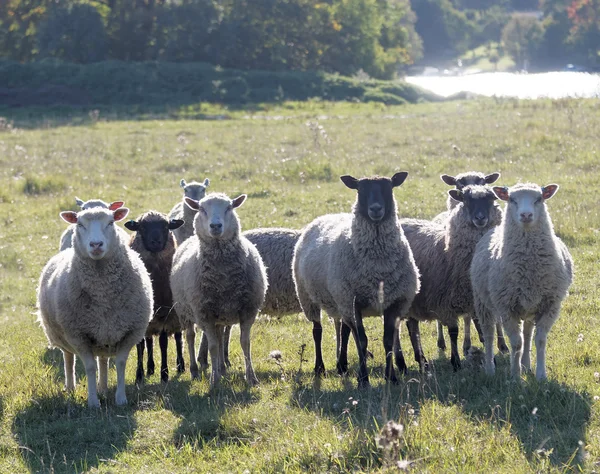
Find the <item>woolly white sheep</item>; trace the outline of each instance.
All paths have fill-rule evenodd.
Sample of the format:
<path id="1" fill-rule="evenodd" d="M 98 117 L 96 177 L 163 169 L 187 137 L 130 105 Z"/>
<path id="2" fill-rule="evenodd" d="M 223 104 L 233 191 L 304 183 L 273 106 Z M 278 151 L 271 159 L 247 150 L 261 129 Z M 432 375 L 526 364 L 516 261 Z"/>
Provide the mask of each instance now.
<path id="1" fill-rule="evenodd" d="M 367 350 L 367 338 L 363 324 L 363 317 L 383 314 L 384 322 L 383 342 L 386 354 L 386 379 L 397 383 L 392 361 L 392 352 L 396 328 L 396 319 L 405 317 L 419 286 L 419 276 L 410 248 L 397 218 L 397 208 L 392 189 L 401 185 L 409 174 L 401 171 L 390 178 L 380 177 L 357 179 L 350 176 L 342 176 L 341 180 L 347 187 L 358 191 L 352 214 L 332 214 L 317 218 L 304 229 L 296 246 L 293 261 L 293 274 L 299 301 L 308 320 L 313 322 L 313 337 L 315 345 L 315 374 L 319 375 L 325 371 L 321 348 L 322 331 L 321 320 L 321 309 L 325 309 L 330 318 L 344 323 L 336 325 L 338 345 L 338 372 L 347 372 L 347 347 L 349 332 L 353 334 L 357 348 L 360 364 L 358 379 L 360 387 L 369 385 L 366 362 Z"/>
<path id="2" fill-rule="evenodd" d="M 440 176 L 441 180 L 449 186 L 455 186 L 458 191 L 469 185 L 482 185 L 491 184 L 497 181 L 501 175 L 497 172 L 485 175 L 482 172 L 471 171 L 452 176 L 444 174 Z M 470 329 L 471 317 L 467 315 L 464 319 L 464 338 L 463 349 L 465 356 L 471 346 L 471 334 Z M 436 222 L 444 222 L 448 217 L 450 211 L 460 203 L 448 195 L 447 200 L 447 211 L 440 213 L 433 220 Z M 497 324 L 497 338 L 498 349 L 502 352 L 508 352 L 508 348 L 505 341 L 501 324 Z M 445 351 L 446 347 L 443 332 L 443 324 L 438 320 L 437 325 L 438 340 L 437 341 L 438 348 Z M 475 325 L 481 342 L 483 342 L 483 338 L 478 320 L 474 320 Z"/>
<path id="3" fill-rule="evenodd" d="M 124 205 L 124 201 L 116 201 L 109 204 L 101 200 L 97 199 L 85 201 L 85 202 L 77 197 L 75 197 L 76 204 L 80 207 L 81 210 L 85 210 L 96 207 L 112 210 L 118 209 Z M 75 229 L 75 225 L 69 225 L 60 238 L 59 251 L 72 247 L 72 236 Z M 128 238 L 128 235 L 123 231 L 122 237 Z"/>
<path id="4" fill-rule="evenodd" d="M 451 340 L 451 363 L 456 371 L 460 366 L 460 357 L 457 344 L 458 328 L 458 317 L 473 312 L 473 300 L 469 277 L 470 265 L 477 243 L 489 229 L 499 224 L 501 219 L 501 208 L 495 203 L 496 197 L 490 188 L 485 186 L 471 185 L 460 190 L 450 190 L 449 195 L 459 203 L 450 213 L 446 223 L 437 223 L 432 221 L 412 219 L 401 220 L 402 227 L 411 247 L 413 255 L 421 276 L 421 289 L 414 299 L 408 315 L 418 321 L 438 320 L 448 327 Z M 424 367 L 425 362 L 420 343 L 417 324 L 412 328 L 411 335 L 416 360 Z M 401 352 L 396 356 L 400 356 L 400 365 L 404 363 Z"/>
<path id="5" fill-rule="evenodd" d="M 65 250 L 51 258 L 42 272 L 37 293 L 40 322 L 51 346 L 58 346 L 63 351 L 66 389 L 72 391 L 75 385 L 75 353 L 81 358 L 85 366 L 88 390 L 88 406 L 99 407 L 98 390 L 102 393 L 107 391 L 108 358 L 115 356 L 117 376 L 116 405 L 127 404 L 125 389 L 125 368 L 128 355 L 132 347 L 143 338 L 152 314 L 152 285 L 145 267 L 139 256 L 124 243 L 116 231 L 115 222 L 123 219 L 129 211 L 126 207 L 113 210 L 94 208 L 78 213 L 67 211 L 61 213 L 62 219 L 76 226 L 73 236 L 73 247 Z M 99 374 L 98 387 L 96 383 L 96 357 L 98 358 Z"/>
<path id="6" fill-rule="evenodd" d="M 511 344 L 511 371 L 514 378 L 520 379 L 522 365 L 526 370 L 530 369 L 530 351 L 534 325 L 537 357 L 536 378 L 540 380 L 547 378 L 546 367 L 546 348 L 547 336 L 554 322 L 558 319 L 561 304 L 566 295 L 573 278 L 572 258 L 563 242 L 556 236 L 545 202 L 556 193 L 559 185 L 551 184 L 544 187 L 529 183 L 516 185 L 510 188 L 498 187 L 492 188 L 500 200 L 507 202 L 501 225 L 491 231 L 478 243 L 470 271 L 476 311 L 484 333 L 485 357 L 485 371 L 492 376 L 495 371 L 493 356 L 494 327 L 497 322 L 502 322 Z"/>
<path id="7" fill-rule="evenodd" d="M 177 362 L 177 371 L 180 373 L 186 370 L 182 352 L 182 337 L 179 319 L 173 307 L 173 301 L 169 281 L 173 258 L 176 248 L 176 243 L 171 231 L 183 225 L 183 220 L 168 220 L 166 215 L 155 211 L 148 211 L 140 216 L 135 220 L 131 220 L 125 223 L 125 227 L 136 233 L 131 235 L 129 246 L 139 254 L 146 267 L 151 278 L 154 298 L 153 305 L 153 317 L 146 331 L 145 339 L 137 344 L 137 360 L 136 383 L 142 383 L 144 375 L 143 360 L 144 344 L 148 351 L 147 373 L 151 376 L 154 372 L 153 347 L 153 336 L 158 334 L 161 353 L 161 382 L 168 382 L 168 339 L 170 335 L 174 335 L 176 344 Z"/>
<path id="8" fill-rule="evenodd" d="M 171 284 L 176 310 L 186 331 L 192 377 L 198 377 L 198 369 L 194 359 L 194 322 L 202 329 L 207 338 L 212 367 L 211 386 L 215 386 L 226 370 L 223 355 L 223 327 L 240 323 L 240 341 L 245 359 L 247 382 L 251 385 L 257 383 L 250 354 L 250 331 L 259 310 L 263 306 L 267 284 L 266 271 L 258 251 L 240 232 L 240 223 L 235 211 L 246 199 L 246 194 L 232 200 L 222 193 L 208 194 L 199 202 L 186 197 L 186 205 L 197 211 L 194 220 L 195 235 L 185 241 L 175 252 L 171 277 Z"/>
<path id="9" fill-rule="evenodd" d="M 185 224 L 172 232 L 179 246 L 188 238 L 194 234 L 193 224 L 195 215 L 195 211 L 185 204 L 185 199 L 188 198 L 198 201 L 205 197 L 206 189 L 211 181 L 207 178 L 201 183 L 194 181 L 186 183 L 185 179 L 181 179 L 180 184 L 184 191 L 182 200 L 176 204 L 168 214 L 169 220 L 183 220 Z"/>

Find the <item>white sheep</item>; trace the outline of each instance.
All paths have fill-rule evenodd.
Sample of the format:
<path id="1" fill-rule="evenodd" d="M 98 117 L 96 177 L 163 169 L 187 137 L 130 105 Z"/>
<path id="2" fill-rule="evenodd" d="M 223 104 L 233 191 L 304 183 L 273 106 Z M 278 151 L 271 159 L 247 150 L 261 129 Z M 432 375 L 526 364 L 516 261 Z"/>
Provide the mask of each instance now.
<path id="1" fill-rule="evenodd" d="M 88 406 L 99 407 L 98 390 L 102 393 L 107 391 L 108 358 L 115 356 L 117 376 L 116 405 L 127 404 L 125 389 L 125 368 L 128 355 L 132 347 L 143 338 L 152 314 L 152 285 L 145 267 L 139 256 L 125 244 L 116 231 L 115 222 L 123 219 L 129 211 L 126 207 L 113 210 L 94 208 L 77 213 L 69 211 L 62 212 L 61 216 L 65 221 L 76 225 L 73 237 L 73 247 L 65 250 L 51 258 L 42 272 L 37 293 L 40 322 L 51 346 L 58 346 L 63 351 L 66 389 L 71 392 L 75 385 L 75 354 L 81 358 L 85 366 L 88 390 Z M 98 358 L 99 372 L 98 388 L 96 384 L 96 357 Z"/>
<path id="2" fill-rule="evenodd" d="M 171 284 L 176 310 L 186 331 L 192 377 L 198 377 L 198 370 L 194 360 L 194 322 L 202 329 L 207 338 L 212 367 L 211 386 L 215 386 L 226 370 L 223 355 L 223 327 L 240 323 L 240 341 L 245 359 L 247 382 L 251 385 L 257 383 L 250 354 L 250 331 L 258 312 L 264 301 L 267 284 L 266 272 L 259 253 L 251 243 L 240 234 L 240 223 L 235 211 L 246 199 L 246 194 L 232 200 L 222 193 L 209 194 L 200 201 L 186 198 L 186 204 L 196 211 L 194 226 L 195 235 L 185 241 L 175 252 L 171 277 Z"/>
<path id="3" fill-rule="evenodd" d="M 561 304 L 573 279 L 573 267 L 571 255 L 565 245 L 555 234 L 545 202 L 556 193 L 559 185 L 551 184 L 544 187 L 528 183 L 510 187 L 493 187 L 499 199 L 507 202 L 501 225 L 491 231 L 478 243 L 470 271 L 476 310 L 484 334 L 485 356 L 485 371 L 492 376 L 495 371 L 493 356 L 494 327 L 497 322 L 502 322 L 511 344 L 511 371 L 514 378 L 520 379 L 522 365 L 526 370 L 530 369 L 530 351 L 534 325 L 537 356 L 536 375 L 537 380 L 546 379 L 546 348 L 547 336 L 554 322 L 558 319 Z"/>
<path id="4" fill-rule="evenodd" d="M 367 338 L 363 324 L 363 317 L 383 314 L 384 320 L 383 342 L 386 354 L 386 366 L 385 377 L 392 382 L 397 382 L 392 362 L 392 352 L 398 318 L 405 318 L 413 299 L 419 288 L 419 276 L 410 248 L 397 218 L 397 207 L 392 188 L 402 185 L 408 173 L 400 171 L 391 178 L 380 177 L 357 179 L 350 176 L 342 176 L 341 180 L 347 187 L 358 191 L 352 214 L 327 215 L 317 218 L 304 229 L 296 246 L 293 261 L 293 274 L 299 301 L 308 320 L 313 322 L 313 337 L 315 345 L 315 372 L 317 376 L 325 371 L 321 347 L 322 332 L 321 319 L 321 308 L 334 320 L 342 320 L 343 324 L 336 327 L 338 346 L 338 372 L 344 373 L 347 369 L 347 347 L 349 332 L 353 334 L 357 348 L 360 364 L 358 379 L 360 387 L 369 385 L 366 362 L 367 352 Z"/>
<path id="5" fill-rule="evenodd" d="M 267 271 L 268 286 L 264 304 L 261 309 L 261 313 L 279 317 L 290 314 L 299 314 L 302 310 L 297 298 L 292 273 L 292 263 L 294 248 L 301 234 L 299 230 L 283 228 L 259 228 L 246 231 L 241 234 L 255 245 L 260 254 Z M 203 335 L 198 354 L 198 359 L 201 369 L 208 367 L 208 348 L 206 339 Z M 224 358 L 226 366 L 230 366 L 228 358 L 229 326 L 224 334 Z"/>
<path id="6" fill-rule="evenodd" d="M 207 178 L 201 183 L 194 181 L 186 183 L 185 179 L 181 179 L 180 184 L 184 191 L 182 200 L 176 204 L 168 214 L 169 220 L 183 220 L 185 224 L 172 232 L 179 246 L 188 238 L 194 234 L 193 224 L 195 213 L 193 209 L 185 205 L 185 199 L 188 198 L 198 201 L 205 197 L 206 189 L 211 181 Z"/>
<path id="7" fill-rule="evenodd" d="M 98 199 L 89 200 L 85 202 L 77 197 L 75 197 L 76 204 L 80 207 L 81 210 L 85 210 L 96 207 L 112 210 L 118 209 L 124 205 L 124 201 L 117 201 L 110 203 L 110 204 Z M 60 251 L 64 250 L 72 246 L 72 236 L 75 229 L 75 225 L 70 225 L 65 230 L 60 237 L 59 250 Z M 127 234 L 122 230 L 122 237 L 128 238 Z"/>
<path id="8" fill-rule="evenodd" d="M 401 220 L 402 227 L 411 247 L 413 255 L 421 276 L 421 289 L 414 299 L 408 315 L 417 321 L 425 321 L 438 320 L 448 327 L 451 340 L 451 363 L 456 371 L 461 365 L 457 342 L 459 316 L 473 313 L 473 302 L 469 272 L 472 258 L 478 241 L 492 228 L 501 222 L 501 209 L 496 203 L 496 196 L 488 186 L 471 185 L 459 190 L 450 190 L 449 195 L 458 202 L 458 206 L 454 207 L 445 223 L 424 220 L 410 219 Z M 417 324 L 411 328 L 411 341 L 415 350 L 415 357 L 422 367 L 425 365 Z"/>
<path id="9" fill-rule="evenodd" d="M 153 347 L 153 335 L 159 335 L 159 342 L 161 353 L 161 382 L 168 382 L 168 365 L 167 361 L 169 336 L 174 335 L 176 344 L 177 362 L 177 370 L 180 374 L 186 369 L 182 352 L 182 333 L 179 319 L 173 307 L 173 300 L 169 281 L 173 258 L 176 248 L 175 240 L 171 231 L 183 225 L 183 220 L 168 220 L 166 215 L 155 211 L 147 211 L 135 220 L 131 220 L 125 223 L 125 227 L 135 233 L 131 235 L 129 246 L 139 254 L 147 269 L 151 279 L 153 288 L 153 317 L 146 331 L 145 339 L 137 344 L 137 360 L 136 383 L 143 382 L 144 373 L 143 362 L 144 345 L 146 345 L 148 354 L 147 374 L 151 376 L 154 372 Z"/>
<path id="10" fill-rule="evenodd" d="M 501 175 L 497 172 L 486 175 L 482 172 L 470 171 L 453 176 L 445 174 L 440 176 L 441 180 L 449 186 L 454 186 L 459 191 L 469 185 L 482 185 L 491 184 L 497 181 Z M 463 351 L 466 356 L 471 346 L 471 317 L 467 315 L 464 319 L 464 332 Z M 432 221 L 442 223 L 447 219 L 450 211 L 460 203 L 448 195 L 447 200 L 447 211 L 440 213 Z M 508 348 L 505 341 L 501 324 L 497 324 L 497 341 L 498 347 L 501 352 L 508 352 Z M 438 320 L 437 325 L 438 340 L 437 341 L 438 348 L 445 351 L 446 347 L 443 332 L 443 324 Z M 474 321 L 481 343 L 483 339 L 480 326 L 477 320 Z"/>

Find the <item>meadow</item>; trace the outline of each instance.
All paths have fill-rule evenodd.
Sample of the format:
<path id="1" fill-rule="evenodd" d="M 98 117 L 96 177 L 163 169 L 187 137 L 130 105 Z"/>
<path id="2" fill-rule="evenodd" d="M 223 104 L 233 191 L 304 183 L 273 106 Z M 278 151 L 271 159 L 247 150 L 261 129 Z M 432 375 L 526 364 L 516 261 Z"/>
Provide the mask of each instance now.
<path id="1" fill-rule="evenodd" d="M 596 188 L 600 175 L 600 105 L 598 101 L 566 100 L 547 101 L 479 100 L 397 106 L 313 101 L 231 110 L 214 105 L 196 109 L 221 120 L 189 119 L 189 107 L 159 115 L 121 118 L 104 111 L 75 113 L 2 109 L 0 124 L 0 472 L 363 472 L 411 469 L 415 472 L 600 472 L 600 265 L 600 202 Z M 87 409 L 84 367 L 77 361 L 77 391 L 65 394 L 61 351 L 49 348 L 35 315 L 35 291 L 41 268 L 58 249 L 59 236 L 66 226 L 57 213 L 75 207 L 74 197 L 124 200 L 132 218 L 151 208 L 166 212 L 181 198 L 180 179 L 212 179 L 209 190 L 250 197 L 238 213 L 244 229 L 262 226 L 302 227 L 320 214 L 349 210 L 356 195 L 339 181 L 340 174 L 360 176 L 409 171 L 407 182 L 395 191 L 400 216 L 430 218 L 444 209 L 448 188 L 438 176 L 470 170 L 501 171 L 500 185 L 523 181 L 560 184 L 560 190 L 548 204 L 557 232 L 570 248 L 576 265 L 576 278 L 548 341 L 548 381 L 539 382 L 527 374 L 520 384 L 508 380 L 509 357 L 497 355 L 498 373 L 491 379 L 471 359 L 455 374 L 448 356 L 436 349 L 435 325 L 422 325 L 424 349 L 433 367 L 428 375 L 419 374 L 405 329 L 402 336 L 410 372 L 395 387 L 385 384 L 381 319 L 365 319 L 374 359 L 368 361 L 372 387 L 358 391 L 356 381 L 357 356 L 350 345 L 351 376 L 341 379 L 335 371 L 334 326 L 324 318 L 324 357 L 328 377 L 316 381 L 312 373 L 314 352 L 311 327 L 302 314 L 278 319 L 261 316 L 252 329 L 252 355 L 260 386 L 248 389 L 243 379 L 243 360 L 235 327 L 231 345 L 232 370 L 219 389 L 209 392 L 207 378 L 191 382 L 189 372 L 176 376 L 174 344 L 170 344 L 171 381 L 161 385 L 158 372 L 139 388 L 135 384 L 135 350 L 127 366 L 127 406 L 114 405 L 115 370 L 109 371 L 109 393 L 100 410 Z M 381 428 L 391 419 L 404 429 L 380 438 Z M 269 355 L 280 350 L 280 359 Z"/>

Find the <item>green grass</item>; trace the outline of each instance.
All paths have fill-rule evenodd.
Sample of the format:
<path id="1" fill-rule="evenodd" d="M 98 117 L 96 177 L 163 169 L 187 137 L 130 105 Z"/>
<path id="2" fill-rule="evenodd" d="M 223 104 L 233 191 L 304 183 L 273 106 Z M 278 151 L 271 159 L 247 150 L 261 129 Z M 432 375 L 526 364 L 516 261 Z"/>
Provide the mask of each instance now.
<path id="1" fill-rule="evenodd" d="M 169 115 L 122 120 L 108 109 L 96 119 L 53 110 L 3 110 L 13 127 L 0 133 L 0 472 L 334 472 L 390 470 L 398 459 L 411 461 L 414 472 L 597 472 L 600 468 L 600 367 L 599 210 L 598 201 L 600 115 L 596 101 L 544 101 L 491 100 L 386 107 L 380 104 L 287 103 L 232 111 L 214 106 L 204 110 L 228 115 L 229 120 L 199 120 L 184 107 Z M 437 353 L 433 325 L 422 326 L 424 348 L 434 367 L 430 376 L 420 376 L 415 361 L 398 386 L 387 386 L 383 379 L 382 325 L 379 318 L 368 318 L 366 327 L 375 359 L 369 361 L 372 388 L 358 391 L 354 373 L 346 380 L 335 375 L 333 325 L 324 323 L 324 357 L 329 376 L 319 382 L 312 379 L 313 349 L 310 324 L 300 315 L 275 320 L 263 316 L 253 327 L 252 352 L 260 387 L 248 389 L 243 380 L 243 362 L 236 327 L 231 348 L 232 368 L 221 388 L 210 393 L 207 380 L 191 381 L 188 373 L 174 376 L 174 347 L 170 345 L 171 382 L 162 387 L 157 373 L 141 389 L 135 388 L 135 354 L 130 359 L 127 371 L 128 406 L 114 406 L 115 372 L 110 368 L 109 393 L 100 410 L 87 409 L 84 368 L 77 363 L 78 385 L 73 396 L 63 392 L 62 354 L 48 345 L 35 319 L 35 289 L 42 266 L 56 251 L 64 225 L 57 213 L 74 207 L 74 197 L 125 201 L 134 217 L 151 208 L 167 212 L 180 198 L 179 179 L 211 178 L 210 190 L 251 195 L 239 212 L 244 228 L 278 225 L 299 228 L 321 214 L 348 210 L 355 196 L 337 180 L 340 174 L 361 176 L 407 170 L 410 178 L 395 194 L 401 216 L 431 217 L 444 208 L 447 188 L 438 175 L 469 170 L 502 171 L 501 183 L 510 185 L 520 181 L 561 184 L 560 192 L 548 203 L 557 231 L 572 250 L 577 276 L 548 342 L 548 382 L 539 383 L 528 374 L 520 385 L 508 380 L 508 358 L 499 355 L 497 377 L 489 378 L 472 366 L 453 373 L 447 354 Z M 402 423 L 404 431 L 387 452 L 378 447 L 377 435 L 388 419 Z M 283 352 L 280 365 L 268 357 L 273 349 Z M 356 370 L 357 358 L 351 349 L 351 368 Z M 410 347 L 404 330 L 403 346 Z"/>

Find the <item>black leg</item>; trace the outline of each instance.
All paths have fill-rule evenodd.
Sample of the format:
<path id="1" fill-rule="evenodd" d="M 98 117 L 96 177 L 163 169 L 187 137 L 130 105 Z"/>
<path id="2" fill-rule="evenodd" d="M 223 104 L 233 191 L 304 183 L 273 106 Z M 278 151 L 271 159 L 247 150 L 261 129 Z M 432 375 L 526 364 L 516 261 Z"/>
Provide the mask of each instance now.
<path id="1" fill-rule="evenodd" d="M 159 336 L 159 342 L 161 353 L 161 382 L 165 383 L 168 382 L 168 360 L 167 362 L 168 354 L 168 334 L 164 331 L 162 331 Z"/>
<path id="2" fill-rule="evenodd" d="M 229 358 L 229 344 L 230 340 L 231 326 L 225 326 L 224 329 L 223 351 L 224 361 L 226 367 L 231 367 L 231 364 Z"/>
<path id="3" fill-rule="evenodd" d="M 420 337 L 420 332 L 419 323 L 416 319 L 409 318 L 406 322 L 411 342 L 414 352 L 415 357 L 415 361 L 419 364 L 419 368 L 421 373 L 428 371 L 428 362 L 424 355 Z"/>
<path id="4" fill-rule="evenodd" d="M 484 341 L 482 329 L 478 319 L 477 318 L 473 318 L 472 320 L 476 328 L 478 335 L 480 343 L 484 344 Z"/>
<path id="5" fill-rule="evenodd" d="M 175 340 L 177 356 L 177 372 L 182 374 L 185 370 L 185 363 L 183 355 L 182 338 L 182 332 L 175 332 L 174 336 Z"/>
<path id="6" fill-rule="evenodd" d="M 365 388 L 369 386 L 369 380 L 367 366 L 366 362 L 367 358 L 367 348 L 368 342 L 362 319 L 362 311 L 360 307 L 355 304 L 355 326 L 351 327 L 357 348 L 359 359 L 359 365 L 358 384 L 359 388 Z"/>
<path id="7" fill-rule="evenodd" d="M 396 328 L 396 314 L 387 314 L 384 311 L 384 328 L 383 343 L 384 347 L 386 364 L 385 371 L 385 379 L 395 384 L 399 383 L 398 382 L 393 365 L 394 343 Z"/>
<path id="8" fill-rule="evenodd" d="M 315 375 L 319 377 L 325 373 L 325 368 L 322 355 L 322 326 L 321 322 L 316 322 L 316 320 L 313 324 L 313 338 L 315 346 L 315 366 L 314 371 Z"/>
<path id="9" fill-rule="evenodd" d="M 461 368 L 461 364 L 459 352 L 458 347 L 458 331 L 459 333 L 458 325 L 449 326 L 448 332 L 449 332 L 451 343 L 451 363 L 455 371 Z"/>
<path id="10" fill-rule="evenodd" d="M 142 341 L 136 344 L 137 354 L 137 359 L 136 380 L 136 384 L 140 384 L 143 382 L 144 376 L 143 358 L 144 354 L 144 348 L 145 342 L 143 338 Z"/>
<path id="11" fill-rule="evenodd" d="M 153 356 L 153 337 L 151 336 L 146 338 L 147 355 L 148 359 L 147 364 L 147 374 L 148 376 L 153 375 L 155 370 L 155 366 Z"/>
<path id="12" fill-rule="evenodd" d="M 406 375 L 408 371 L 407 365 L 406 364 L 401 346 L 400 335 L 400 326 L 397 327 L 399 328 L 395 328 L 394 335 L 394 342 L 393 349 L 396 366 L 401 374 Z"/>
<path id="13" fill-rule="evenodd" d="M 348 369 L 348 359 L 347 355 L 349 338 L 351 330 L 349 326 L 342 322 L 341 323 L 340 328 L 340 332 L 339 336 L 340 342 L 339 352 L 337 356 L 337 367 L 338 374 L 343 375 L 347 373 Z"/>

